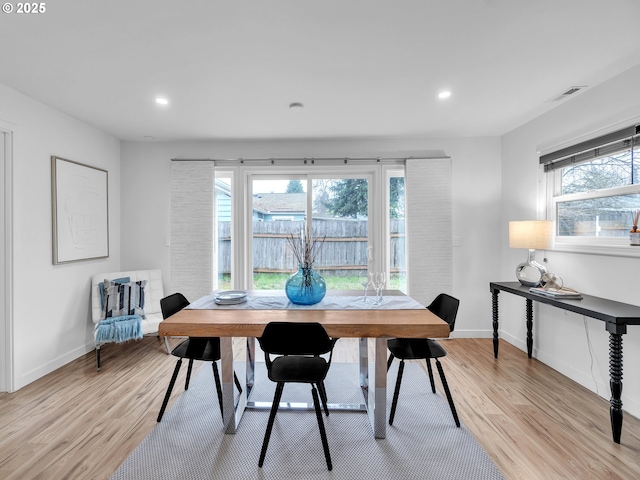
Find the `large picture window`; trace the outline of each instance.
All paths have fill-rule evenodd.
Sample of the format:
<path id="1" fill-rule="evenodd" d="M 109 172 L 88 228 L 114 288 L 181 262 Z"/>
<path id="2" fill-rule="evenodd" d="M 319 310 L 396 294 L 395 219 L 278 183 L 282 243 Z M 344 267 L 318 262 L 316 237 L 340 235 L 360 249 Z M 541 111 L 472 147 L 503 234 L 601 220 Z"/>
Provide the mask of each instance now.
<path id="1" fill-rule="evenodd" d="M 173 159 L 171 187 L 171 290 L 189 293 L 187 298 L 199 298 L 215 289 L 283 289 L 286 279 L 299 268 L 286 238 L 310 228 L 316 238 L 320 237 L 325 240 L 314 264 L 325 278 L 329 289 L 355 289 L 363 291 L 362 272 L 385 272 L 388 288 L 404 291 L 426 305 L 440 292 L 451 291 L 451 159 L 444 157 L 423 159 L 240 159 L 236 160 L 188 159 Z"/>
<path id="2" fill-rule="evenodd" d="M 318 177 L 310 175 L 258 175 L 250 175 L 252 192 L 250 227 L 252 231 L 253 254 L 252 289 L 282 289 L 287 279 L 298 267 L 288 241 L 293 237 L 298 238 L 309 221 L 313 237 L 322 242 L 315 264 L 315 269 L 321 273 L 330 289 L 359 289 L 358 275 L 368 269 L 367 256 L 369 241 L 369 177 L 356 176 L 352 177 Z"/>
<path id="3" fill-rule="evenodd" d="M 549 156 L 542 157 L 541 162 L 545 164 L 550 187 L 549 217 L 556 220 L 556 245 L 578 244 L 589 245 L 628 245 L 629 231 L 632 227 L 636 213 L 640 208 L 640 143 L 634 127 L 610 135 L 575 146 L 569 155 L 561 156 L 551 161 Z M 580 145 L 590 147 L 583 150 Z"/>
<path id="4" fill-rule="evenodd" d="M 328 289 L 362 289 L 360 276 L 365 272 L 384 271 L 388 277 L 387 287 L 406 291 L 406 278 L 404 208 L 404 160 L 392 161 L 387 166 L 374 160 L 346 165 L 340 161 L 339 168 L 329 162 L 308 166 L 292 161 L 287 165 L 264 165 L 254 161 L 239 165 L 219 165 L 216 169 L 216 223 L 214 243 L 217 270 L 214 274 L 216 288 L 230 288 L 282 290 L 288 277 L 298 269 L 289 241 L 291 236 L 298 237 L 308 223 L 315 238 L 324 240 L 314 266 L 325 278 Z"/>

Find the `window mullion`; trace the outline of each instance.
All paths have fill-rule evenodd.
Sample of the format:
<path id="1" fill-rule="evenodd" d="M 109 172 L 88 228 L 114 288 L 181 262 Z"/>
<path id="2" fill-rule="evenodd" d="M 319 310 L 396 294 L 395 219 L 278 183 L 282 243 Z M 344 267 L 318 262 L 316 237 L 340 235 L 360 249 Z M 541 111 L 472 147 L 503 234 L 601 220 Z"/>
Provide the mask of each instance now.
<path id="1" fill-rule="evenodd" d="M 631 185 L 606 189 L 561 195 L 554 196 L 557 203 L 564 202 L 599 198 L 603 198 L 615 196 L 636 194 L 640 193 L 640 184 Z"/>

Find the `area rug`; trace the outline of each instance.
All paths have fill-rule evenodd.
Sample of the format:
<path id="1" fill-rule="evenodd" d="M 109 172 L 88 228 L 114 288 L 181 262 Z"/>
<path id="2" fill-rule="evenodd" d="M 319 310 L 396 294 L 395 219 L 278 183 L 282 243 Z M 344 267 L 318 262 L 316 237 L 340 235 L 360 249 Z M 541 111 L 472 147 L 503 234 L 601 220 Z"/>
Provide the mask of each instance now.
<path id="1" fill-rule="evenodd" d="M 258 468 L 258 459 L 269 414 L 269 410 L 246 410 L 235 435 L 224 434 L 211 368 L 202 367 L 188 388 L 165 414 L 163 419 L 114 473 L 110 480 L 196 480 L 261 479 L 270 480 L 399 478 L 405 480 L 446 479 L 483 480 L 504 479 L 499 470 L 464 426 L 457 428 L 445 397 L 431 392 L 428 377 L 418 364 L 406 364 L 394 426 L 387 425 L 387 438 L 374 439 L 366 413 L 333 411 L 324 419 L 333 466 L 332 472 L 327 470 L 315 413 L 311 411 L 278 411 L 263 468 Z M 360 403 L 362 397 L 358 385 L 358 368 L 356 364 L 333 363 L 326 381 L 326 389 L 330 403 Z M 267 379 L 263 363 L 256 363 L 256 384 L 250 400 L 271 402 L 275 385 Z M 311 391 L 308 385 L 286 385 L 282 401 L 312 402 Z M 398 362 L 394 362 L 389 373 L 387 411 L 391 404 Z"/>

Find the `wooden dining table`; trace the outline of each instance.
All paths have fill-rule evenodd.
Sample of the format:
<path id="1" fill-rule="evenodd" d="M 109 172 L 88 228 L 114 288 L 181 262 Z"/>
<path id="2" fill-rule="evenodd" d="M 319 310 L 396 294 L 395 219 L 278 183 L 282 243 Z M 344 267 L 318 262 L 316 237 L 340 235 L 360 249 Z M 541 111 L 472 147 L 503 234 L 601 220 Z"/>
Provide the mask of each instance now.
<path id="1" fill-rule="evenodd" d="M 255 338 L 260 337 L 268 322 L 317 322 L 323 325 L 329 336 L 336 338 L 359 338 L 359 380 L 363 395 L 363 405 L 332 405 L 336 408 L 347 410 L 362 410 L 367 412 L 375 438 L 386 438 L 387 338 L 443 338 L 449 336 L 449 325 L 416 301 L 396 290 L 383 291 L 383 297 L 389 300 L 381 305 L 363 303 L 362 291 L 338 290 L 328 291 L 323 301 L 312 307 L 302 308 L 288 304 L 285 298 L 278 308 L 264 307 L 257 308 L 217 305 L 212 302 L 214 293 L 193 303 L 188 307 L 161 322 L 158 333 L 163 336 L 220 337 L 223 399 L 223 419 L 226 433 L 235 433 L 246 408 L 256 407 L 255 403 L 250 401 L 250 394 L 255 381 Z M 246 362 L 246 378 L 242 379 L 243 390 L 239 395 L 235 395 L 233 378 L 234 366 L 234 337 L 247 337 Z M 283 291 L 247 291 L 249 302 L 260 297 L 284 297 Z M 369 376 L 369 341 L 373 344 L 373 374 Z M 339 296 L 339 303 L 329 301 Z"/>

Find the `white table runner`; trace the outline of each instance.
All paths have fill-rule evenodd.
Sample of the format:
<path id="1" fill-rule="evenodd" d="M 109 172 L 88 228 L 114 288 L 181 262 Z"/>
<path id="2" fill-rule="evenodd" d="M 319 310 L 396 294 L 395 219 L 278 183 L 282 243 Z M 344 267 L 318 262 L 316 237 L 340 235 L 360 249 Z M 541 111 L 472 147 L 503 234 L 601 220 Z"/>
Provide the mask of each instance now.
<path id="1" fill-rule="evenodd" d="M 325 296 L 321 302 L 313 305 L 300 305 L 290 302 L 284 293 L 280 295 L 248 295 L 246 303 L 231 305 L 217 305 L 214 300 L 216 291 L 191 303 L 187 308 L 208 310 L 223 309 L 245 309 L 268 310 L 298 309 L 317 310 L 344 310 L 355 309 L 362 310 L 393 309 L 397 310 L 408 309 L 425 309 L 423 305 L 408 296 L 402 295 L 394 295 L 384 296 L 384 302 L 380 305 L 375 305 L 363 302 L 363 296 L 331 295 Z"/>

